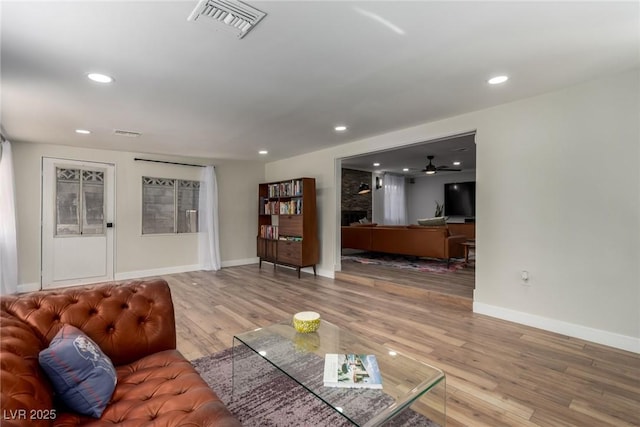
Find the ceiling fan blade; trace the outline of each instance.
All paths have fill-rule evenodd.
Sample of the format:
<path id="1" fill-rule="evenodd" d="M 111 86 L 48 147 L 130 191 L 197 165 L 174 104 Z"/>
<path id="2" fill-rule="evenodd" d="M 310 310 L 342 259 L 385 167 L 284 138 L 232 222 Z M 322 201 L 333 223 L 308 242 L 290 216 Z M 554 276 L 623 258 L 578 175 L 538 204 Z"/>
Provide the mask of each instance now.
<path id="1" fill-rule="evenodd" d="M 444 166 L 440 166 L 442 167 L 437 167 L 437 170 L 440 171 L 454 171 L 459 172 L 463 170 L 461 169 L 455 169 Z"/>

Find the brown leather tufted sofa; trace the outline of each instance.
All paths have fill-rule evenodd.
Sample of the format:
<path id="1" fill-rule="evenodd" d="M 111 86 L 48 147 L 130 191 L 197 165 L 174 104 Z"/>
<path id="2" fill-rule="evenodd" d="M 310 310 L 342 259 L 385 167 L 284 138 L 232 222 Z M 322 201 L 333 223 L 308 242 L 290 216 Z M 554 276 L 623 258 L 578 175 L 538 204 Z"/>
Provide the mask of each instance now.
<path id="1" fill-rule="evenodd" d="M 164 280 L 134 281 L 55 291 L 46 291 L 0 298 L 0 423 L 3 427 L 24 426 L 94 426 L 115 425 L 136 427 L 149 426 L 241 426 L 238 422 L 188 362 L 176 349 L 176 337 L 174 311 L 169 286 Z M 82 330 L 96 342 L 111 359 L 117 371 L 118 382 L 111 401 L 100 419 L 82 416 L 54 406 L 52 387 L 38 363 L 38 353 L 46 347 L 65 322 Z"/>

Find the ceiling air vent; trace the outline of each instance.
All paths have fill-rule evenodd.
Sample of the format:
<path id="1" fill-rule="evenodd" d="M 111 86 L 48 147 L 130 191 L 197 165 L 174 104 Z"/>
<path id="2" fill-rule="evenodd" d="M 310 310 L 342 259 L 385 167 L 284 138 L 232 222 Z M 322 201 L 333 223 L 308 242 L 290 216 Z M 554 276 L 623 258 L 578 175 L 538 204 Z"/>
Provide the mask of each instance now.
<path id="1" fill-rule="evenodd" d="M 120 130 L 116 129 L 115 131 L 114 129 L 114 134 L 121 136 L 133 138 L 139 137 L 141 134 L 142 133 L 132 131 Z"/>
<path id="2" fill-rule="evenodd" d="M 241 39 L 262 20 L 266 13 L 260 11 L 246 4 L 236 0 L 199 0 L 197 5 L 188 18 L 189 21 L 195 21 L 201 18 L 208 18 L 224 25 L 220 28 L 225 28 L 235 33 Z"/>

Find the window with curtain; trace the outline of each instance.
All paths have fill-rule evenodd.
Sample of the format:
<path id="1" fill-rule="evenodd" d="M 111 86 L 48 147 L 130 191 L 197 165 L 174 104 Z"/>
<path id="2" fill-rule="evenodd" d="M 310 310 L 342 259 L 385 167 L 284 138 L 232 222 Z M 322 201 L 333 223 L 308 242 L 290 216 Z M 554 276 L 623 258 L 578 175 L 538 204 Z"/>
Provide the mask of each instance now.
<path id="1" fill-rule="evenodd" d="M 161 178 L 143 177 L 142 210 L 142 234 L 157 234 L 190 233 L 198 232 L 198 212 L 200 181 L 193 181 Z"/>
<path id="2" fill-rule="evenodd" d="M 384 185 L 384 225 L 405 225 L 407 220 L 407 215 L 405 187 L 405 180 L 404 176 L 389 174 L 385 174 L 383 179 Z"/>

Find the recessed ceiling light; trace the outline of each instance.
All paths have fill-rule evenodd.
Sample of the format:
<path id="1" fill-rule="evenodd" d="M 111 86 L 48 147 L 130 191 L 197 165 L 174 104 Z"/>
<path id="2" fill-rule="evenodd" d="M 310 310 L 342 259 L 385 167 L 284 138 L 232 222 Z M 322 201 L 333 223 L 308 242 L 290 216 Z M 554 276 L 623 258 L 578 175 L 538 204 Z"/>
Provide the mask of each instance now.
<path id="1" fill-rule="evenodd" d="M 380 163 L 376 162 L 377 163 L 373 163 L 373 166 L 376 167 L 380 166 Z"/>
<path id="2" fill-rule="evenodd" d="M 488 83 L 493 85 L 498 84 L 500 84 L 505 82 L 508 80 L 508 76 L 504 75 L 500 75 L 502 76 L 497 76 L 492 78 L 488 80 Z"/>
<path id="3" fill-rule="evenodd" d="M 91 80 L 100 83 L 110 83 L 114 81 L 115 80 L 111 77 L 107 75 L 99 73 L 90 73 L 86 76 Z"/>
<path id="4" fill-rule="evenodd" d="M 338 132 L 342 132 L 347 130 L 347 126 L 343 125 L 339 125 L 334 127 L 334 130 Z"/>
<path id="5" fill-rule="evenodd" d="M 460 161 L 454 161 L 453 164 L 454 166 L 458 166 L 462 164 L 461 163 Z"/>
<path id="6" fill-rule="evenodd" d="M 81 129 L 76 129 L 75 132 L 79 134 L 90 134 L 91 132 L 89 130 Z"/>
<path id="7" fill-rule="evenodd" d="M 403 168 L 402 170 L 405 172 L 409 171 L 409 168 Z"/>
<path id="8" fill-rule="evenodd" d="M 260 149 L 259 154 L 264 155 L 268 154 L 268 151 L 266 150 L 261 150 Z"/>

